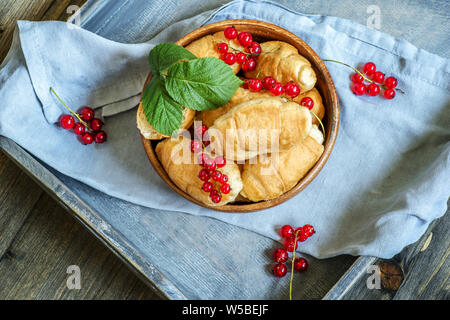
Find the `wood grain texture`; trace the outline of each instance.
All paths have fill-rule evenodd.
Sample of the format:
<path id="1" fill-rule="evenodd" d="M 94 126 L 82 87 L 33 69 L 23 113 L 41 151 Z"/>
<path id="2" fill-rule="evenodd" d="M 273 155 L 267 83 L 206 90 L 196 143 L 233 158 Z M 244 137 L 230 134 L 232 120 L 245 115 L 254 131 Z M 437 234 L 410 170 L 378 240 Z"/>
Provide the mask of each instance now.
<path id="1" fill-rule="evenodd" d="M 424 299 L 435 300 L 439 299 L 450 300 L 450 261 L 449 257 L 450 249 L 450 239 L 449 235 L 450 225 L 450 209 L 444 216 L 430 224 L 426 233 L 415 243 L 408 246 L 397 255 L 389 260 L 385 260 L 372 258 L 359 270 L 363 271 L 358 275 L 353 277 L 353 282 L 345 282 L 334 292 L 328 295 L 326 299 L 339 299 L 350 300 L 354 299 L 369 300 L 387 300 Z M 368 289 L 366 283 L 369 276 L 373 274 L 366 272 L 371 265 L 379 265 L 381 273 L 381 289 Z"/>
<path id="2" fill-rule="evenodd" d="M 154 299 L 159 297 L 133 274 L 121 261 L 82 226 L 67 214 L 57 201 L 51 198 L 15 164 L 0 151 L 0 299 Z M 68 5 L 80 6 L 87 0 L 27 1 L 17 1 L 4 0 L 0 5 L 0 62 L 4 58 L 9 48 L 16 19 L 39 20 L 66 20 L 70 14 L 65 11 Z M 67 290 L 66 281 L 69 276 L 66 272 L 69 265 L 78 265 L 81 270 L 81 290 Z"/>
<path id="3" fill-rule="evenodd" d="M 238 19 L 234 20 L 228 20 L 206 25 L 191 32 L 180 39 L 175 43 L 181 46 L 187 46 L 192 42 L 206 36 L 223 30 L 227 27 L 234 26 L 240 30 L 245 30 L 251 33 L 256 42 L 276 40 L 285 42 L 290 44 L 296 48 L 302 56 L 308 59 L 315 72 L 317 79 L 316 87 L 321 94 L 326 112 L 324 121 L 325 131 L 324 152 L 316 163 L 308 172 L 292 189 L 272 200 L 248 203 L 244 202 L 240 203 L 238 202 L 227 204 L 220 206 L 211 206 L 199 201 L 173 183 L 168 174 L 160 162 L 155 151 L 155 144 L 141 136 L 144 148 L 151 164 L 160 177 L 176 192 L 188 200 L 198 205 L 214 210 L 235 213 L 244 213 L 261 210 L 276 206 L 288 200 L 303 190 L 318 174 L 326 163 L 332 151 L 337 136 L 339 125 L 339 103 L 337 93 L 332 79 L 324 63 L 314 50 L 301 39 L 292 33 L 278 26 L 268 23 L 260 21 L 245 19 Z M 150 73 L 144 86 L 144 90 L 152 78 L 152 74 Z"/>

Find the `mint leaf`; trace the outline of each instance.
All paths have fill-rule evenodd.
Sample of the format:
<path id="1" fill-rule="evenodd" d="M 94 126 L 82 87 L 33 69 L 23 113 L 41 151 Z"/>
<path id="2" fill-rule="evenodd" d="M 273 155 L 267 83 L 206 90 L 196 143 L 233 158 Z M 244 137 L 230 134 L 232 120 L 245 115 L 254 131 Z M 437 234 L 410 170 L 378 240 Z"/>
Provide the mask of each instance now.
<path id="1" fill-rule="evenodd" d="M 152 49 L 149 54 L 149 59 L 150 65 L 153 75 L 158 76 L 167 69 L 173 64 L 181 60 L 187 60 L 196 59 L 196 56 L 186 49 L 181 46 L 177 45 L 173 43 L 161 43 Z"/>
<path id="2" fill-rule="evenodd" d="M 170 137 L 173 132 L 178 130 L 182 123 L 183 115 L 182 106 L 171 98 L 168 94 L 160 77 L 155 76 L 146 87 L 144 91 L 142 100 L 143 108 L 145 114 L 148 122 L 159 132 Z"/>
<path id="3" fill-rule="evenodd" d="M 169 67 L 165 80 L 165 87 L 172 98 L 179 103 L 188 108 L 200 111 L 203 110 L 209 110 L 217 108 L 227 103 L 235 93 L 238 88 L 243 82 L 235 75 L 230 67 L 221 60 L 213 57 L 207 57 L 176 63 Z"/>

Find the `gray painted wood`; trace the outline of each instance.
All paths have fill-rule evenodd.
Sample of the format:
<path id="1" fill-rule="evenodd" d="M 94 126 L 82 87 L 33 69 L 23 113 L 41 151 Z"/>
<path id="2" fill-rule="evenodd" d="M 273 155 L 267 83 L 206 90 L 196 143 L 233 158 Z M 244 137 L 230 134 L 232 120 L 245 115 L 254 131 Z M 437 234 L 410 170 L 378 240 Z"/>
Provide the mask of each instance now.
<path id="1" fill-rule="evenodd" d="M 44 166 L 10 140 L 0 137 L 0 146 L 31 176 L 59 201 L 112 250 L 140 274 L 144 280 L 170 299 L 206 299 L 210 298 L 227 299 L 284 299 L 288 297 L 288 279 L 277 280 L 270 274 L 272 250 L 279 245 L 274 241 L 245 230 L 212 219 L 144 208 L 110 197 Z M 157 4 L 165 14 L 164 18 L 149 12 L 156 7 L 150 8 L 150 2 L 138 1 L 127 1 L 123 2 L 90 0 L 84 9 L 82 16 L 84 27 L 110 39 L 126 42 L 139 42 L 150 38 L 172 22 L 215 7 L 224 1 L 182 1 Z M 319 261 L 310 257 L 310 268 L 307 273 L 294 277 L 294 299 L 317 299 L 325 296 L 328 291 L 326 298 L 343 298 L 351 292 L 363 275 L 372 258 L 361 258 L 348 270 L 356 258 L 348 256 L 342 256 Z M 367 17 L 366 10 L 371 1 L 354 2 L 345 0 L 341 2 L 279 1 L 295 10 L 340 16 L 365 24 Z M 384 0 L 382 9 L 390 12 L 390 16 L 412 6 L 417 10 L 397 20 L 385 19 L 381 30 L 395 35 L 404 31 L 404 38 L 416 44 L 420 43 L 421 28 L 410 30 L 408 26 L 418 17 L 423 17 L 424 2 L 411 1 L 405 8 Z M 446 36 L 444 28 L 432 33 L 422 47 L 445 56 L 449 48 L 439 40 Z M 426 11 L 444 26 L 447 22 L 437 8 L 447 5 L 436 1 Z M 336 284 L 343 274 L 343 278 Z"/>
<path id="2" fill-rule="evenodd" d="M 449 257 L 450 249 L 450 209 L 445 215 L 431 224 L 426 232 L 418 242 L 408 246 L 397 255 L 390 260 L 383 260 L 370 257 L 365 257 L 357 261 L 358 266 L 351 268 L 343 277 L 336 287 L 331 290 L 324 299 L 336 299 L 349 300 L 353 299 L 376 300 L 434 299 L 443 299 L 448 300 L 450 296 L 450 261 Z M 366 282 L 371 273 L 367 273 L 368 268 L 373 265 L 380 265 L 381 263 L 394 265 L 401 269 L 394 274 L 402 274 L 403 280 L 398 289 L 394 290 L 389 287 L 381 285 L 381 289 L 368 289 Z M 380 277 L 383 281 L 383 271 Z"/>

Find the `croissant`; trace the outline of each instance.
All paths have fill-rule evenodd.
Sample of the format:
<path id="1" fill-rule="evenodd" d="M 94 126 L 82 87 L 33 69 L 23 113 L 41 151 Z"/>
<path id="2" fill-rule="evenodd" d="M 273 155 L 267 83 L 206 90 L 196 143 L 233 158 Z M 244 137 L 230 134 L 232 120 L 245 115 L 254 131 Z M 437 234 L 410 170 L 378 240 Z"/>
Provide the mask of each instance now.
<path id="1" fill-rule="evenodd" d="M 225 38 L 223 30 L 212 35 L 205 36 L 189 44 L 186 48 L 197 57 L 213 57 L 220 58 L 221 54 L 217 50 L 218 43 L 227 42 L 229 45 L 238 50 L 244 50 L 244 48 L 239 44 L 237 40 L 232 40 L 230 41 Z M 143 111 L 142 101 L 138 108 L 137 115 L 137 126 L 141 133 L 146 139 L 158 140 L 168 136 L 160 133 L 150 125 Z M 183 107 L 183 121 L 180 129 L 186 129 L 191 126 L 194 117 L 197 111 Z M 230 66 L 235 74 L 240 71 L 240 64 L 236 63 Z"/>
<path id="2" fill-rule="evenodd" d="M 241 192 L 242 196 L 252 201 L 258 201 L 274 199 L 293 188 L 298 182 L 314 165 L 323 153 L 324 147 L 320 144 L 312 137 L 308 137 L 287 151 L 278 153 L 278 160 L 276 156 L 259 156 L 254 164 L 249 163 L 254 159 L 246 162 L 242 174 L 242 179 L 244 186 Z"/>
<path id="3" fill-rule="evenodd" d="M 312 119 L 309 110 L 293 102 L 284 102 L 280 97 L 268 97 L 247 101 L 237 105 L 225 114 L 215 120 L 214 125 L 208 130 L 211 141 L 211 147 L 213 152 L 224 155 L 227 158 L 238 161 L 242 161 L 253 157 L 257 155 L 272 152 L 276 152 L 277 148 L 280 150 L 287 150 L 291 147 L 304 139 L 309 135 L 312 125 Z"/>
<path id="4" fill-rule="evenodd" d="M 217 48 L 220 43 L 224 42 L 228 44 L 231 52 L 232 48 L 243 52 L 245 48 L 241 46 L 237 40 L 229 40 L 224 36 L 224 32 L 220 31 L 212 35 L 208 35 L 196 40 L 189 44 L 186 48 L 198 58 L 209 57 L 215 57 L 220 59 L 222 54 L 218 52 Z M 238 63 L 234 63 L 234 64 L 230 66 L 235 74 L 239 72 L 242 66 Z"/>
<path id="5" fill-rule="evenodd" d="M 219 169 L 222 173 L 227 175 L 229 179 L 228 182 L 232 190 L 227 194 L 222 194 L 222 199 L 220 204 L 213 203 L 208 193 L 202 190 L 203 181 L 199 180 L 199 173 L 203 166 L 194 162 L 195 155 L 190 150 L 190 139 L 180 136 L 177 138 L 168 138 L 160 142 L 156 147 L 156 152 L 159 160 L 172 181 L 182 190 L 190 195 L 197 200 L 205 204 L 212 206 L 216 206 L 225 204 L 234 201 L 241 191 L 243 186 L 240 171 L 237 165 L 231 161 L 227 161 L 225 166 Z"/>
<path id="6" fill-rule="evenodd" d="M 287 43 L 280 41 L 268 41 L 260 44 L 262 50 L 257 63 L 255 70 L 245 73 L 246 78 L 257 78 L 262 79 L 268 76 L 272 76 L 279 82 L 284 84 L 290 81 L 295 81 L 299 86 L 302 92 L 310 91 L 314 86 L 316 82 L 316 75 L 309 61 L 298 53 L 298 50 L 293 46 Z"/>
<path id="7" fill-rule="evenodd" d="M 144 112 L 141 100 L 137 112 L 136 123 L 137 121 L 137 126 L 140 132 L 145 139 L 155 140 L 159 140 L 169 136 L 164 135 L 156 130 L 148 121 Z M 192 125 L 196 111 L 191 109 L 185 108 L 183 106 L 183 119 L 181 124 L 180 129 L 187 129 Z"/>
<path id="8" fill-rule="evenodd" d="M 259 98 L 271 97 L 270 92 L 266 91 L 253 92 L 249 90 L 239 87 L 236 92 L 234 96 L 232 97 L 228 103 L 221 107 L 213 110 L 208 110 L 200 112 L 197 116 L 196 120 L 200 121 L 208 127 L 211 127 L 216 119 L 225 114 L 235 106 L 243 102 Z"/>
<path id="9" fill-rule="evenodd" d="M 320 94 L 316 88 L 313 88 L 313 89 L 300 95 L 293 99 L 294 102 L 296 102 L 300 104 L 301 100 L 305 97 L 308 97 L 312 99 L 314 103 L 314 105 L 311 111 L 315 113 L 316 116 L 322 120 L 325 114 L 325 109 L 323 103 L 322 98 Z M 320 123 L 319 122 L 316 117 L 312 116 L 312 123 L 317 125 Z"/>

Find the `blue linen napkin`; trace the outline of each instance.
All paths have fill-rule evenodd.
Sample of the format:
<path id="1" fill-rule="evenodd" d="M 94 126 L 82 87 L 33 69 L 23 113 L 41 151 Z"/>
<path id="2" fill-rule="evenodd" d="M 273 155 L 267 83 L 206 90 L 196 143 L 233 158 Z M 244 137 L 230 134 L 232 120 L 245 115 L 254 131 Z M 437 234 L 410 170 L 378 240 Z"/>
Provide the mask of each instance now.
<path id="1" fill-rule="evenodd" d="M 107 40 L 79 28 L 69 28 L 63 22 L 19 22 L 12 47 L 0 70 L 0 134 L 10 138 L 51 167 L 110 195 L 145 206 L 213 217 L 277 239 L 276 228 L 283 224 L 302 225 L 310 222 L 318 232 L 300 247 L 300 251 L 322 258 L 341 254 L 368 255 L 389 258 L 420 237 L 432 221 L 445 213 L 450 192 L 450 157 L 449 60 L 416 48 L 409 43 L 340 18 L 299 14 L 269 1 L 233 1 L 214 12 L 210 12 L 176 23 L 148 42 L 141 44 L 122 44 Z M 150 49 L 158 43 L 176 40 L 199 26 L 218 21 L 238 18 L 258 19 L 276 24 L 289 30 L 303 39 L 324 59 L 339 60 L 355 66 L 367 61 L 374 61 L 379 68 L 399 78 L 399 86 L 407 93 L 392 100 L 354 96 L 349 89 L 349 70 L 335 63 L 327 65 L 337 87 L 341 108 L 341 125 L 335 147 L 326 165 L 313 182 L 297 196 L 277 207 L 258 212 L 243 214 L 220 213 L 194 205 L 172 191 L 157 175 L 146 158 L 135 123 L 135 107 L 149 68 L 146 57 Z M 54 123 L 65 110 L 50 92 L 51 85 L 72 108 L 87 104 L 94 107 L 106 117 L 107 144 L 82 146 L 73 134 L 57 127 Z"/>

